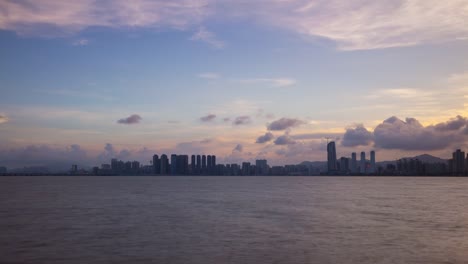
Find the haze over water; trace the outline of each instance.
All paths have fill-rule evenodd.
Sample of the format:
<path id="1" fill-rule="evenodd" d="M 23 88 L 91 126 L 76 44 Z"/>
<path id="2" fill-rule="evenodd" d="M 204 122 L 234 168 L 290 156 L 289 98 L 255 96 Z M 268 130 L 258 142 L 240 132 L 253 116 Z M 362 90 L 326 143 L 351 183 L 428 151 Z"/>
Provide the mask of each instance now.
<path id="1" fill-rule="evenodd" d="M 293 177 L 1 177 L 0 182 L 0 257 L 1 263 L 468 263 L 468 215 L 466 208 L 468 181 L 464 178 L 425 178 Z"/>

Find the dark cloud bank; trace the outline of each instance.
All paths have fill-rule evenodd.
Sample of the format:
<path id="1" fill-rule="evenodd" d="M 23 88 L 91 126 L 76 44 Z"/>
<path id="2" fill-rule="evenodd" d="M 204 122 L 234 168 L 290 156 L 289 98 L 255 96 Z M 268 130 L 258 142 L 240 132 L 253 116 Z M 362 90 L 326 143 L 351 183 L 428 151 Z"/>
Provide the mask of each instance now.
<path id="1" fill-rule="evenodd" d="M 302 121 L 297 119 L 289 118 L 282 118 L 275 121 L 274 121 L 267 126 L 267 129 L 273 131 L 278 131 L 285 130 L 289 128 L 296 127 L 305 123 L 305 122 Z"/>

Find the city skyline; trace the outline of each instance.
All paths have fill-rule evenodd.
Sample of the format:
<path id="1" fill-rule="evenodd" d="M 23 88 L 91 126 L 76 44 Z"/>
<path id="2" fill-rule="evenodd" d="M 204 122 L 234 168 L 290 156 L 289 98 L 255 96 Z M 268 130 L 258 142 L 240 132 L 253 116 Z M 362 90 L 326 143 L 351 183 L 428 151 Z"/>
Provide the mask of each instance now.
<path id="1" fill-rule="evenodd" d="M 442 2 L 433 0 L 355 1 L 253 1 L 241 3 L 237 1 L 185 0 L 174 3 L 154 0 L 120 1 L 26 1 L 0 1 L 0 166 L 15 168 L 27 166 L 69 166 L 78 162 L 90 166 L 115 158 L 148 163 L 154 153 L 216 153 L 218 163 L 236 163 L 266 159 L 273 165 L 297 164 L 303 161 L 326 161 L 327 140 L 336 141 L 337 157 L 351 157 L 355 151 L 358 167 L 361 152 L 377 151 L 379 160 L 394 160 L 426 153 L 443 158 L 451 158 L 454 149 L 466 149 L 468 145 L 468 30 L 465 25 L 468 18 L 468 2 L 460 0 Z"/>

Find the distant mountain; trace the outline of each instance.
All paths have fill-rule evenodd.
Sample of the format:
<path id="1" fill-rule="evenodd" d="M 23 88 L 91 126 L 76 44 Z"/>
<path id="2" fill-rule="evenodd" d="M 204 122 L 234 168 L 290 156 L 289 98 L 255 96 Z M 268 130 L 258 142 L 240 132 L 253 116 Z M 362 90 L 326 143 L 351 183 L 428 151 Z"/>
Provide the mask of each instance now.
<path id="1" fill-rule="evenodd" d="M 446 163 L 447 161 L 448 160 L 444 159 L 427 154 L 422 154 L 411 158 L 413 159 L 417 159 L 425 163 Z M 408 159 L 412 159 L 410 158 L 405 158 Z"/>
<path id="2" fill-rule="evenodd" d="M 427 154 L 424 154 L 412 157 L 406 157 L 401 159 L 417 159 L 425 163 L 447 163 L 447 160 Z M 325 169 L 327 166 L 327 162 L 325 161 L 304 161 L 299 164 L 301 165 L 312 166 L 312 167 Z M 387 167 L 385 166 L 388 164 L 396 164 L 396 161 L 379 161 L 381 162 L 376 162 L 377 166 Z M 359 164 L 359 159 L 358 162 Z"/>

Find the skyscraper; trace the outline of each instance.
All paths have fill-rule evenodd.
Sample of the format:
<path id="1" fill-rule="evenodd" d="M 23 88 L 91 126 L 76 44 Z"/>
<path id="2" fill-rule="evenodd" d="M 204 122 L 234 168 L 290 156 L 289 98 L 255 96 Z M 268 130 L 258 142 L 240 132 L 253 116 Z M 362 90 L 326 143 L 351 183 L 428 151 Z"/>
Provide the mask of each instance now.
<path id="1" fill-rule="evenodd" d="M 349 172 L 349 158 L 343 157 L 341 157 L 340 160 L 340 173 L 345 174 Z"/>
<path id="2" fill-rule="evenodd" d="M 353 152 L 352 155 L 350 167 L 350 169 L 352 173 L 356 173 L 357 171 L 357 156 L 355 152 Z"/>
<path id="3" fill-rule="evenodd" d="M 211 174 L 212 166 L 212 157 L 213 156 L 209 155 L 207 157 L 207 174 Z"/>
<path id="4" fill-rule="evenodd" d="M 453 158 L 453 171 L 455 174 L 456 175 L 461 175 L 464 173 L 465 169 L 465 153 L 459 149 L 458 149 L 452 154 Z"/>
<path id="5" fill-rule="evenodd" d="M 375 173 L 376 171 L 376 165 L 375 156 L 375 152 L 373 149 L 370 153 L 370 173 Z"/>
<path id="6" fill-rule="evenodd" d="M 217 168 L 216 170 L 217 166 L 216 161 L 216 156 L 214 155 L 212 155 L 212 174 L 216 175 L 217 173 Z"/>
<path id="7" fill-rule="evenodd" d="M 337 171 L 337 163 L 336 150 L 335 143 L 336 142 L 332 141 L 327 144 L 327 158 L 328 172 L 333 172 Z"/>
<path id="8" fill-rule="evenodd" d="M 197 175 L 200 174 L 201 170 L 201 157 L 202 156 L 198 155 L 196 157 L 196 173 Z"/>
<path id="9" fill-rule="evenodd" d="M 360 173 L 365 174 L 366 172 L 366 163 L 365 152 L 361 152 L 360 165 Z"/>
<path id="10" fill-rule="evenodd" d="M 172 154 L 171 156 L 170 167 L 170 174 L 172 175 L 176 175 L 177 173 L 177 156 L 176 154 Z"/>
<path id="11" fill-rule="evenodd" d="M 195 155 L 191 155 L 191 170 L 190 174 L 193 174 L 191 175 L 195 174 L 196 170 L 196 162 L 195 164 L 196 159 Z"/>
<path id="12" fill-rule="evenodd" d="M 160 160 L 160 174 L 163 175 L 167 175 L 168 173 L 169 167 L 169 163 L 168 158 L 166 154 L 162 154 Z"/>
<path id="13" fill-rule="evenodd" d="M 206 174 L 207 162 L 206 155 L 202 155 L 202 163 L 201 174 Z"/>
<path id="14" fill-rule="evenodd" d="M 159 158 L 157 154 L 153 155 L 153 168 L 154 174 L 160 174 L 160 169 L 161 163 Z"/>

